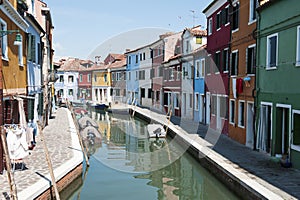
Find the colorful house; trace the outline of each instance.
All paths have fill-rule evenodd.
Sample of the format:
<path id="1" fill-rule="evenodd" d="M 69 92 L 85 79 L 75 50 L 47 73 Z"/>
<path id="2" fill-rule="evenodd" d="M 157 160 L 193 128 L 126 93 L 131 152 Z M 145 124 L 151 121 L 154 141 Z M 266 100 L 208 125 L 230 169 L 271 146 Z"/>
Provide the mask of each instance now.
<path id="1" fill-rule="evenodd" d="M 112 92 L 113 90 L 112 99 L 112 103 L 115 104 L 126 103 L 126 93 L 127 95 L 126 88 L 126 64 L 127 66 L 126 60 L 126 56 L 123 54 L 117 58 L 114 62 L 109 65 L 109 68 L 111 72 L 112 84 Z"/>
<path id="2" fill-rule="evenodd" d="M 231 46 L 231 52 L 230 79 L 229 109 L 229 137 L 251 148 L 254 148 L 254 125 L 255 121 L 254 116 L 254 99 L 252 91 L 255 89 L 255 73 L 256 51 L 256 40 L 253 34 L 256 28 L 256 24 L 257 14 L 256 15 L 257 0 L 239 0 L 232 5 L 232 11 L 233 9 L 231 28 L 232 35 Z"/>
<path id="3" fill-rule="evenodd" d="M 19 97 L 23 97 L 27 95 L 27 80 L 26 51 L 26 31 L 29 26 L 27 22 L 23 19 L 22 15 L 24 15 L 25 10 L 19 9 L 17 12 L 18 4 L 16 0 L 11 2 L 4 0 L 0 6 L 0 15 L 1 37 L 2 70 L 3 80 L 2 79 L 3 87 L 3 102 L 4 108 L 3 112 L 4 116 L 4 123 L 19 123 L 19 112 L 18 105 Z M 26 110 L 27 102 L 25 98 L 24 103 L 25 110 Z M 18 100 L 15 99 L 17 96 Z"/>
<path id="4" fill-rule="evenodd" d="M 97 65 L 97 64 L 93 66 L 92 79 L 92 101 L 98 103 L 110 104 L 112 101 L 111 81 L 111 76 L 110 69 L 108 69 L 108 66 L 110 65 L 101 65 L 103 64 Z"/>
<path id="5" fill-rule="evenodd" d="M 205 60 L 207 56 L 206 48 L 206 44 L 205 44 L 200 47 L 196 49 L 195 50 L 193 54 L 194 58 L 193 57 L 194 62 L 193 67 L 194 65 L 194 87 L 193 85 L 194 91 L 194 105 L 193 109 L 194 115 L 193 113 L 193 118 L 195 122 L 200 122 L 204 124 L 206 123 L 205 120 L 206 109 L 205 108 Z"/>
<path id="6" fill-rule="evenodd" d="M 36 20 L 34 16 L 34 10 L 30 10 L 26 13 L 25 20 L 29 25 L 27 37 L 27 88 L 28 96 L 31 97 L 28 101 L 28 120 L 33 120 L 34 124 L 41 118 L 42 114 L 42 109 L 41 109 L 43 105 L 42 101 L 43 97 L 42 82 L 42 57 L 41 44 L 40 35 L 46 33 Z M 34 6 L 30 6 L 31 9 Z"/>
<path id="7" fill-rule="evenodd" d="M 206 30 L 201 30 L 199 26 L 191 28 L 187 28 L 183 31 L 182 36 L 182 60 L 181 58 L 182 64 L 182 79 L 181 86 L 182 90 L 181 109 L 182 110 L 181 117 L 188 119 L 193 119 L 194 109 L 194 83 L 195 75 L 194 54 L 193 56 L 194 50 L 198 48 L 204 44 L 206 44 Z"/>
<path id="8" fill-rule="evenodd" d="M 163 79 L 163 87 L 164 95 L 163 99 L 164 111 L 167 113 L 172 110 L 172 115 L 179 116 L 181 116 L 181 90 L 182 85 L 181 83 L 182 79 L 182 75 L 181 54 L 177 54 L 168 60 L 164 62 L 163 63 L 164 70 L 163 73 L 164 74 Z M 177 44 L 180 47 L 181 41 L 179 40 Z M 177 48 L 179 50 L 182 48 Z"/>
<path id="9" fill-rule="evenodd" d="M 182 33 L 173 33 L 169 32 L 171 33 L 167 33 L 160 35 L 160 39 L 151 44 L 152 54 L 152 70 L 151 74 L 152 80 L 152 92 L 153 90 L 152 100 L 153 108 L 154 108 L 160 111 L 163 111 L 163 94 L 164 96 L 163 87 L 163 64 L 161 64 L 165 61 L 168 61 L 171 57 L 175 55 L 175 51 L 176 45 L 180 39 Z"/>
<path id="10" fill-rule="evenodd" d="M 87 100 L 91 101 L 92 99 L 92 70 L 93 63 L 90 61 L 82 61 L 81 64 L 82 65 L 86 68 L 85 69 L 81 69 L 77 72 L 79 72 L 78 89 L 78 100 Z"/>
<path id="11" fill-rule="evenodd" d="M 139 82 L 138 77 L 139 79 L 139 72 L 140 62 L 138 50 L 133 50 L 125 53 L 127 60 L 127 64 L 126 68 L 127 74 L 127 82 L 126 87 L 127 95 L 127 103 L 131 103 L 130 104 L 134 101 L 138 101 L 136 102 L 139 106 Z"/>
<path id="12" fill-rule="evenodd" d="M 300 6 L 294 6 L 299 4 L 298 0 L 282 1 L 262 1 L 258 9 L 257 28 L 257 67 L 256 73 L 257 85 L 256 89 L 257 121 L 256 148 L 273 156 L 281 156 L 285 162 L 290 161 L 295 168 L 300 168 L 300 105 L 299 101 L 300 97 L 299 83 L 300 65 Z M 273 16 L 276 12 L 276 18 Z"/>
<path id="13" fill-rule="evenodd" d="M 229 52 L 230 46 L 231 32 L 229 20 L 230 9 L 229 8 L 229 1 L 225 0 L 215 0 L 202 11 L 206 15 L 207 21 L 207 48 L 208 56 L 206 60 L 205 78 L 206 86 L 206 120 L 207 124 L 210 124 L 210 128 L 224 134 L 228 134 L 228 102 L 229 90 L 228 92 L 229 79 L 228 75 L 229 71 Z"/>

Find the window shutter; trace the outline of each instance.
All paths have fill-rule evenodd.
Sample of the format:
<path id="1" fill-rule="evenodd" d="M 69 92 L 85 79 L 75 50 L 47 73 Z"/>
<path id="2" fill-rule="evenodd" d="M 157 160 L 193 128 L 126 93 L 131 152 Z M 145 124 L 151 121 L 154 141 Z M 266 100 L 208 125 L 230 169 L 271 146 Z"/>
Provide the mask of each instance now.
<path id="1" fill-rule="evenodd" d="M 32 37 L 31 36 L 33 35 L 29 34 L 28 35 L 28 48 L 27 46 L 28 50 L 27 48 L 28 52 L 27 51 L 28 55 L 27 56 L 29 61 L 32 61 L 31 55 L 32 41 Z"/>
<path id="2" fill-rule="evenodd" d="M 31 39 L 32 37 L 31 42 L 31 58 L 32 62 L 36 62 L 36 55 L 35 57 L 36 53 L 36 40 L 34 35 L 31 35 Z"/>

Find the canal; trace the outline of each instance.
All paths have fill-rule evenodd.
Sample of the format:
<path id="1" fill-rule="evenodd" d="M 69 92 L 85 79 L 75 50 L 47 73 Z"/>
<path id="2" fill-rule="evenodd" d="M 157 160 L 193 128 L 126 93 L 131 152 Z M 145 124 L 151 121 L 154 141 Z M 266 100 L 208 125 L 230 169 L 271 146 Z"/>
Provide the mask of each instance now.
<path id="1" fill-rule="evenodd" d="M 169 138 L 149 139 L 147 133 L 147 122 L 137 118 L 131 118 L 127 113 L 107 113 L 91 112 L 91 118 L 97 122 L 102 138 L 86 142 L 88 144 L 90 159 L 90 168 L 84 168 L 83 176 L 81 177 L 65 191 L 66 199 L 74 200 L 81 199 L 109 199 L 152 200 L 157 199 L 161 200 L 176 199 L 192 200 L 205 199 L 238 199 L 235 195 L 205 169 L 182 148 L 173 140 Z M 67 191 L 72 189 L 72 194 Z"/>

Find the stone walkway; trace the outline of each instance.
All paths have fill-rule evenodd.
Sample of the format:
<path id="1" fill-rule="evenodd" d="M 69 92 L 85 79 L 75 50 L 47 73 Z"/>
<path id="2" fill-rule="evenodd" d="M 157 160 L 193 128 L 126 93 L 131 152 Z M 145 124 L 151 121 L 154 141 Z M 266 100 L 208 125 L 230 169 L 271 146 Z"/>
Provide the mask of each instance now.
<path id="1" fill-rule="evenodd" d="M 59 108 L 53 115 L 53 119 L 49 119 L 49 123 L 44 130 L 45 139 L 49 152 L 56 179 L 57 180 L 61 178 L 72 168 L 82 163 L 82 155 L 76 132 L 76 130 L 69 111 L 65 108 Z M 16 170 L 14 173 L 14 179 L 16 184 L 18 199 L 32 199 L 48 188 L 51 180 L 42 142 L 40 140 L 38 135 L 36 139 L 37 144 L 28 157 L 23 160 L 28 169 L 20 171 Z M 4 170 L 4 174 L 0 176 L 0 181 L 1 185 L 0 190 L 0 199 L 5 199 L 4 193 L 10 194 L 10 190 L 8 184 L 6 172 Z"/>

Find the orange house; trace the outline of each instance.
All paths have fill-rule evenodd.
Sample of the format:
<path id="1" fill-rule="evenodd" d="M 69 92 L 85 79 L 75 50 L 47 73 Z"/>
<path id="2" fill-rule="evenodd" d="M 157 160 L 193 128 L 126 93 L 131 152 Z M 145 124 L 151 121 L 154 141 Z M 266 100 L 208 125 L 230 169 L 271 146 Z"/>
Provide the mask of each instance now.
<path id="1" fill-rule="evenodd" d="M 257 0 L 239 0 L 232 5 L 231 26 L 231 57 L 230 72 L 229 117 L 229 137 L 253 149 L 254 141 L 254 102 L 253 91 L 255 87 L 255 73 L 256 51 L 256 40 L 254 37 L 256 26 L 256 12 Z"/>
<path id="2" fill-rule="evenodd" d="M 24 11 L 22 5 L 18 4 L 16 0 L 3 0 L 0 6 L 0 15 L 1 37 L 2 73 L 3 103 L 3 119 L 4 123 L 19 123 L 19 115 L 18 102 L 14 97 L 25 95 L 27 94 L 26 83 L 27 85 L 27 78 L 26 55 L 26 34 L 25 32 L 28 27 L 28 25 L 21 15 Z M 18 42 L 16 42 L 16 38 L 18 38 Z M 25 106 L 26 106 L 26 100 L 24 102 Z"/>

